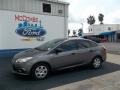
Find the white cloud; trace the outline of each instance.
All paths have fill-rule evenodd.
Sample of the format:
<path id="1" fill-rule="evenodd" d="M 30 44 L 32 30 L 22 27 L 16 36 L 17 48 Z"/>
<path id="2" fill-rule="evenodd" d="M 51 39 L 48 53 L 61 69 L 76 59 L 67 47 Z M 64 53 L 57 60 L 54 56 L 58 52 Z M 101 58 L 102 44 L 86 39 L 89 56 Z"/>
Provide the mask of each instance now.
<path id="1" fill-rule="evenodd" d="M 104 15 L 104 22 L 105 24 L 109 24 L 109 23 L 111 24 L 118 23 L 116 24 L 120 23 L 120 4 L 119 6 L 120 1 L 118 0 L 99 0 L 101 1 L 95 0 L 63 0 L 61 1 L 66 1 L 70 3 L 69 8 L 69 28 L 72 29 L 81 27 L 81 23 L 80 25 L 81 21 L 83 23 L 84 21 L 84 28 L 86 33 L 88 31 L 86 30 L 88 26 L 87 22 L 86 18 L 87 19 L 89 15 L 94 15 L 96 20 L 96 24 L 100 23 L 99 22 L 98 19 L 98 15 L 99 13 L 103 13 Z"/>
<path id="2" fill-rule="evenodd" d="M 120 23 L 120 10 L 116 10 L 116 11 L 110 13 L 106 15 L 105 19 L 105 23 L 110 23 L 108 24 L 115 23 L 117 24 Z"/>

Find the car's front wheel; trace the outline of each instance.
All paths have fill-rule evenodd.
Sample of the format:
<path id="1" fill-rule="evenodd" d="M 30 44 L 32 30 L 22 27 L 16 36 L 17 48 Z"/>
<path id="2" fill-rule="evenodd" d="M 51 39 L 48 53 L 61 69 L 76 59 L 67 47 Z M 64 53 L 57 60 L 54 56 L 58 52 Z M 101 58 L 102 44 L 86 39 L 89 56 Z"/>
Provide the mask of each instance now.
<path id="1" fill-rule="evenodd" d="M 34 79 L 43 79 L 47 77 L 49 73 L 49 66 L 48 65 L 43 63 L 40 63 L 36 65 L 32 68 L 31 74 Z"/>
<path id="2" fill-rule="evenodd" d="M 92 60 L 91 64 L 92 68 L 97 69 L 101 67 L 102 65 L 102 59 L 100 57 L 96 57 Z"/>

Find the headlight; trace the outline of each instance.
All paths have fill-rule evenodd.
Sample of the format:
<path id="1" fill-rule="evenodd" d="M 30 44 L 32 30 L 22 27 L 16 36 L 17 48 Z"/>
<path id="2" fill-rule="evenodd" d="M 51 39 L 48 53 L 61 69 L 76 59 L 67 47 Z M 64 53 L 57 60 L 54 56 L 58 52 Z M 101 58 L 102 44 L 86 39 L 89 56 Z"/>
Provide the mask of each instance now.
<path id="1" fill-rule="evenodd" d="M 27 57 L 25 58 L 21 58 L 16 60 L 17 63 L 22 63 L 26 62 L 31 59 L 33 58 L 31 57 Z"/>

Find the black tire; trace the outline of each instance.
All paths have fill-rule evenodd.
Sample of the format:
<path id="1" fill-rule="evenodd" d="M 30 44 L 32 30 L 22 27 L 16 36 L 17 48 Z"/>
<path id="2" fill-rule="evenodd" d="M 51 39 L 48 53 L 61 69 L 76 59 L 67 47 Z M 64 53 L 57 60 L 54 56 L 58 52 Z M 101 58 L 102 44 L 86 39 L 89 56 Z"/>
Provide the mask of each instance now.
<path id="1" fill-rule="evenodd" d="M 101 68 L 102 64 L 102 58 L 100 57 L 96 57 L 92 60 L 91 65 L 91 66 L 94 70 L 95 69 Z"/>
<path id="2" fill-rule="evenodd" d="M 37 80 L 46 78 L 49 74 L 50 70 L 49 66 L 48 65 L 43 63 L 39 63 L 39 64 L 34 65 L 31 71 L 31 74 L 32 78 Z"/>

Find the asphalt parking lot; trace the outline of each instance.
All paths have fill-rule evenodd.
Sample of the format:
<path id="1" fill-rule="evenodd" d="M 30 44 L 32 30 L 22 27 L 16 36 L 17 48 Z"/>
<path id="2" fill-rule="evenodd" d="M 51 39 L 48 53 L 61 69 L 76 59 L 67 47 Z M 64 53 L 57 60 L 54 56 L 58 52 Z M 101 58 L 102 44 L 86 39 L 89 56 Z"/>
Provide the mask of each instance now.
<path id="1" fill-rule="evenodd" d="M 21 76 L 16 76 L 12 74 L 11 69 L 12 71 L 11 63 L 11 59 L 9 58 L 1 58 L 0 61 L 0 90 L 44 90 L 48 89 L 53 90 L 113 90 L 113 88 L 114 86 L 114 90 L 120 90 L 120 55 L 108 54 L 107 63 L 106 61 L 101 69 L 94 70 L 87 67 L 80 67 L 69 69 L 54 73 L 47 78 L 43 80 L 38 80 L 36 81 L 31 79 L 30 77 L 26 76 L 25 77 Z M 111 86 L 112 84 L 113 86 Z M 110 88 L 112 89 L 109 89 Z"/>

